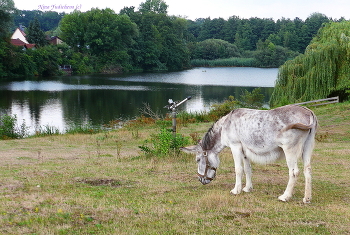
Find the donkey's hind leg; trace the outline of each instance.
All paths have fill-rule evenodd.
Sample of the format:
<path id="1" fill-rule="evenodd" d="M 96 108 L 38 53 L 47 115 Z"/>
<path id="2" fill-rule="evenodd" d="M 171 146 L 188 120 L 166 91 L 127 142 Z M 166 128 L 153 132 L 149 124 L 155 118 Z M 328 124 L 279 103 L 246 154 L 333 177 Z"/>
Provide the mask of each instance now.
<path id="1" fill-rule="evenodd" d="M 298 175 L 299 175 L 298 162 L 297 164 L 298 159 L 301 155 L 302 148 L 298 147 L 293 147 L 295 148 L 284 149 L 286 160 L 289 171 L 289 180 L 285 191 L 283 195 L 279 196 L 278 199 L 282 201 L 288 201 L 292 196 L 294 187 L 296 183 Z"/>
<path id="2" fill-rule="evenodd" d="M 314 146 L 315 129 L 312 129 L 312 130 L 308 136 L 304 146 L 302 158 L 303 158 L 304 167 L 305 185 L 305 195 L 303 199 L 304 204 L 305 203 L 310 203 L 311 201 L 312 187 L 311 164 L 311 159 L 312 153 Z"/>
<path id="3" fill-rule="evenodd" d="M 250 161 L 247 157 L 244 157 L 243 160 L 244 168 L 244 172 L 246 176 L 246 185 L 243 189 L 244 192 L 251 192 L 253 188 L 252 183 L 252 171 Z"/>

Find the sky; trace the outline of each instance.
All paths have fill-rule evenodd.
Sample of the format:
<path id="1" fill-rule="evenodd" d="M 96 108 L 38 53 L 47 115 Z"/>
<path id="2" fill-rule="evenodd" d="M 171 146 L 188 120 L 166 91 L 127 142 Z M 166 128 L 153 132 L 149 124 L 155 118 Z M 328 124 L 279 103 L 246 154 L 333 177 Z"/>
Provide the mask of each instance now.
<path id="1" fill-rule="evenodd" d="M 315 12 L 324 14 L 328 17 L 335 19 L 341 18 L 350 19 L 350 0 L 258 0 L 164 0 L 168 6 L 168 14 L 183 17 L 192 20 L 199 18 L 206 18 L 210 17 L 212 19 L 220 17 L 226 19 L 232 16 L 237 16 L 241 18 L 248 18 L 252 17 L 265 18 L 271 18 L 275 20 L 281 19 L 282 17 L 292 19 L 297 17 L 304 20 Z M 117 14 L 122 8 L 134 6 L 137 11 L 139 4 L 147 0 L 29 0 L 14 0 L 16 8 L 23 10 L 40 10 L 44 11 L 49 10 L 60 12 L 64 11 L 68 13 L 75 9 L 82 11 L 87 11 L 93 8 L 98 8 L 103 9 L 107 7 L 113 9 Z M 69 9 L 62 10 L 62 6 Z"/>

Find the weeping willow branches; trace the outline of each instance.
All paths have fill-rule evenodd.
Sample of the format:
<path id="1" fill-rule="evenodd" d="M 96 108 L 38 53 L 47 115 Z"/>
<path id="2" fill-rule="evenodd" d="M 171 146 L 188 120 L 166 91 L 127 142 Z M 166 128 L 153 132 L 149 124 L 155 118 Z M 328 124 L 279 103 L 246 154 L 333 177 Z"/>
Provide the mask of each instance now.
<path id="1" fill-rule="evenodd" d="M 300 55 L 294 59 L 287 62 L 280 67 L 277 81 L 270 102 L 271 107 L 290 103 L 294 103 L 317 99 L 325 98 L 331 93 L 338 90 L 350 90 L 350 21 L 343 21 L 341 22 L 334 22 L 326 24 L 319 32 L 317 36 L 311 41 L 304 54 Z"/>

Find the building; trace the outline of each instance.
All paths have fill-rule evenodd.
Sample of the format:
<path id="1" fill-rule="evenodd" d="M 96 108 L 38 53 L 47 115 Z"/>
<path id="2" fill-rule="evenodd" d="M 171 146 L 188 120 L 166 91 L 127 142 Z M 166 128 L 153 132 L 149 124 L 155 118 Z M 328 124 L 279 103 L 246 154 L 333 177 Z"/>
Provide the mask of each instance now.
<path id="1" fill-rule="evenodd" d="M 53 45 L 58 45 L 63 43 L 63 41 L 57 36 L 53 36 L 55 37 L 51 37 L 49 40 L 49 43 Z"/>
<path id="2" fill-rule="evenodd" d="M 27 41 L 25 31 L 24 33 L 24 29 L 22 25 L 19 25 L 21 26 L 17 28 L 11 37 L 11 44 L 17 46 L 22 46 L 27 49 L 36 47 L 35 46 L 35 44 L 31 44 Z"/>

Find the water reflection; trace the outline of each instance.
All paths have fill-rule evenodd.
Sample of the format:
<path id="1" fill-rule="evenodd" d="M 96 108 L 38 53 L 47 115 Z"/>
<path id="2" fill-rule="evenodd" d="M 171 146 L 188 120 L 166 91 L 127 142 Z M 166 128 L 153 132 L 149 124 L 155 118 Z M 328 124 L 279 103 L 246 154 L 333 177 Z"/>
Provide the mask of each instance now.
<path id="1" fill-rule="evenodd" d="M 20 124 L 24 121 L 30 127 L 32 132 L 42 126 L 47 125 L 54 126 L 63 131 L 69 123 L 90 122 L 95 125 L 105 124 L 112 120 L 122 118 L 131 118 L 140 114 L 139 109 L 143 107 L 143 103 L 148 103 L 153 110 L 158 110 L 164 114 L 168 111 L 164 108 L 169 98 L 179 101 L 191 95 L 192 99 L 181 106 L 180 110 L 193 111 L 207 110 L 214 103 L 221 102 L 230 95 L 239 97 L 246 88 L 250 92 L 256 87 L 261 87 L 267 103 L 273 90 L 273 86 L 277 76 L 277 69 L 233 68 L 197 68 L 191 70 L 168 73 L 151 73 L 120 75 L 106 75 L 76 76 L 53 78 L 49 80 L 22 80 L 0 83 L 0 113 L 16 114 Z"/>

